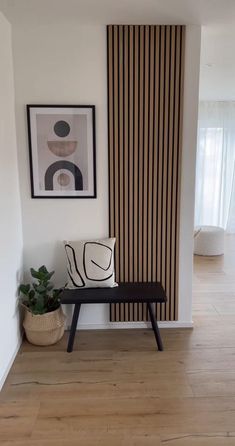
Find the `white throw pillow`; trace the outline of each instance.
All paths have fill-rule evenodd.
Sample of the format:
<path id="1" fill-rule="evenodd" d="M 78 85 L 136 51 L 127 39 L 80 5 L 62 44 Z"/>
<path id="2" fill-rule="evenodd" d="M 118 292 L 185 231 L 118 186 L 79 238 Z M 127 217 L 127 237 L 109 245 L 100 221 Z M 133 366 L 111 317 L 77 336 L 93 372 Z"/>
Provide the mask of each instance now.
<path id="1" fill-rule="evenodd" d="M 71 241 L 66 241 L 64 242 L 67 259 L 68 283 L 66 287 L 70 289 L 81 288 L 113 287 L 118 285 L 115 283 L 114 260 L 114 249 L 116 238 L 108 238 L 101 240 Z"/>

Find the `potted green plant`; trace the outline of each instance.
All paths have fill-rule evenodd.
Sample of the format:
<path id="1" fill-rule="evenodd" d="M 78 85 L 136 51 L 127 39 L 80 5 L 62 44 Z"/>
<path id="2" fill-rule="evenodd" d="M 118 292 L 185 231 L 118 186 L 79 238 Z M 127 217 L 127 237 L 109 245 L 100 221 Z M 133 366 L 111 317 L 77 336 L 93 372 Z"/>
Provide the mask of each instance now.
<path id="1" fill-rule="evenodd" d="M 65 316 L 63 313 L 60 303 L 60 295 L 63 289 L 55 289 L 50 280 L 55 271 L 49 272 L 44 265 L 37 270 L 31 268 L 30 270 L 33 280 L 32 284 L 21 284 L 19 288 L 21 296 L 21 303 L 25 309 L 25 315 L 23 324 L 28 341 L 35 345 L 52 345 L 61 339 L 64 333 Z"/>

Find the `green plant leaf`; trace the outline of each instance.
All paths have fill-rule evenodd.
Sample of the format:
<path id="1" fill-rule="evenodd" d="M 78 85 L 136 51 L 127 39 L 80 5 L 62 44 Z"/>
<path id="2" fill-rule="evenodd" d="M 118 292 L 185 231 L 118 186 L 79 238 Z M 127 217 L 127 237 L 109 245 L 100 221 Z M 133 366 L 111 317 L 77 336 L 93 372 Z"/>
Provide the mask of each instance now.
<path id="1" fill-rule="evenodd" d="M 40 279 L 41 275 L 40 272 L 36 271 L 34 268 L 30 268 L 30 271 L 33 278 Z"/>
<path id="2" fill-rule="evenodd" d="M 49 273 L 48 272 L 48 271 L 45 265 L 43 265 L 39 268 L 38 272 L 45 274 Z"/>
<path id="3" fill-rule="evenodd" d="M 26 306 L 33 314 L 43 314 L 54 310 L 58 308 L 60 304 L 60 295 L 63 289 L 53 289 L 54 287 L 53 283 L 50 280 L 54 273 L 54 271 L 49 272 L 44 264 L 37 270 L 31 267 L 30 271 L 33 278 L 36 279 L 32 284 L 24 284 L 20 285 L 19 290 L 24 296 L 21 300 L 22 304 Z"/>
<path id="4" fill-rule="evenodd" d="M 29 293 L 31 286 L 30 288 L 30 284 L 21 284 L 19 288 L 19 291 L 23 294 L 27 296 Z"/>
<path id="5" fill-rule="evenodd" d="M 35 295 L 35 291 L 34 290 L 30 290 L 29 294 L 29 298 L 32 299 L 33 299 Z"/>
<path id="6" fill-rule="evenodd" d="M 48 271 L 47 278 L 49 281 L 50 279 L 53 275 L 54 275 L 55 271 L 53 271 L 49 273 Z"/>
<path id="7" fill-rule="evenodd" d="M 54 289 L 53 292 L 53 296 L 54 298 L 58 298 L 62 292 L 62 289 Z"/>
<path id="8" fill-rule="evenodd" d="M 35 291 L 40 294 L 43 294 L 47 292 L 47 287 L 45 287 L 45 286 L 41 284 L 35 287 Z"/>
<path id="9" fill-rule="evenodd" d="M 44 304 L 44 300 L 42 296 L 38 294 L 36 302 L 33 309 L 33 313 L 36 314 L 42 314 L 46 313 L 47 310 Z"/>

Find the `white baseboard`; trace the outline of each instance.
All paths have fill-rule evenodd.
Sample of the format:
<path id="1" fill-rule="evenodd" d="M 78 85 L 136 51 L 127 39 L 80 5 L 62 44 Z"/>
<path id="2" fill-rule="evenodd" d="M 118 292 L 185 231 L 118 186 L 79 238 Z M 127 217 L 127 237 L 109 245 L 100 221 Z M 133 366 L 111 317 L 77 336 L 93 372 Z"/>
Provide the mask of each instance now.
<path id="1" fill-rule="evenodd" d="M 20 338 L 18 343 L 10 360 L 4 372 L 2 377 L 0 379 L 0 392 L 5 382 L 11 368 L 22 343 L 22 338 Z"/>
<path id="2" fill-rule="evenodd" d="M 108 322 L 104 324 L 78 324 L 78 328 L 79 330 L 96 329 L 137 329 L 135 328 L 142 329 L 151 328 L 151 323 L 149 322 Z M 162 329 L 167 328 L 177 329 L 175 328 L 193 328 L 193 321 L 164 321 L 162 322 L 158 322 L 158 326 Z"/>

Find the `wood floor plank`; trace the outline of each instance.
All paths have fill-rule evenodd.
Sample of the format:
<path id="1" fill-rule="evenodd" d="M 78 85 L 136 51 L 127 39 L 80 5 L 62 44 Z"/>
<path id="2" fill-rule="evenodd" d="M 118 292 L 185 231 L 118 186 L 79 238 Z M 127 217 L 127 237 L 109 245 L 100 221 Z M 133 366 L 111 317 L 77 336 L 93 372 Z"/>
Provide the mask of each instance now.
<path id="1" fill-rule="evenodd" d="M 100 372 L 90 370 L 83 372 L 57 372 L 55 377 L 55 372 L 39 372 L 19 374 L 12 375 L 8 381 L 7 398 L 14 399 L 17 394 L 17 399 L 42 400 L 69 398 L 74 401 L 78 398 L 84 398 L 88 395 L 105 398 L 122 398 L 126 396 L 127 392 L 131 398 L 135 397 L 139 397 L 143 395 L 151 397 L 166 397 L 173 396 L 178 397 L 183 396 L 187 397 L 193 395 L 191 387 L 186 373 L 178 372 L 170 373 L 166 371 L 161 373 L 156 374 L 154 370 L 149 371 L 147 368 L 142 367 L 135 371 L 127 370 L 121 373 L 114 370 L 111 373 L 101 369 Z"/>
<path id="2" fill-rule="evenodd" d="M 73 434 L 71 432 L 69 435 L 69 444 L 67 439 L 47 439 L 33 440 L 32 438 L 18 441 L 3 441 L 0 446 L 69 446 L 76 446 L 80 445 L 85 446 L 150 446 L 161 446 L 162 444 L 160 437 L 157 435 L 150 435 L 146 434 L 142 435 L 137 435 L 133 434 L 130 438 L 130 436 L 123 435 L 118 432 L 93 432 L 89 433 L 89 438 L 85 432 L 79 432 L 79 436 L 76 430 Z"/>
<path id="3" fill-rule="evenodd" d="M 186 433 L 181 435 L 175 434 L 171 435 L 161 436 L 162 445 L 177 446 L 234 446 L 235 442 L 235 433 L 231 432 L 224 432 L 220 433 L 216 433 L 208 434 L 209 433 L 191 434 Z"/>
<path id="4" fill-rule="evenodd" d="M 234 420 L 235 398 L 225 398 L 221 401 L 216 398 L 168 398 L 141 398 L 107 399 L 98 398 L 82 399 L 79 401 L 61 400 L 60 402 L 46 402 L 42 403 L 38 417 L 34 427 L 32 438 L 61 438 L 69 436 L 71 431 L 84 432 L 93 429 L 102 430 L 119 430 L 125 435 L 134 433 L 140 435 L 146 433 L 158 435 L 169 434 L 176 434 L 184 433 L 187 425 L 187 433 L 198 434 L 202 432 L 207 433 L 213 433 L 216 426 L 218 431 L 232 432 L 234 428 Z"/>
<path id="5" fill-rule="evenodd" d="M 195 396 L 215 396 L 219 397 L 228 396 L 235 396 L 235 374 L 234 369 L 228 370 L 230 369 L 225 370 L 220 371 L 215 370 L 207 371 L 201 371 L 193 372 L 188 374 L 189 381 L 192 387 L 193 392 Z"/>
<path id="6" fill-rule="evenodd" d="M 40 404 L 37 402 L 19 402 L 15 401 L 11 402 L 4 402 L 0 401 L 0 445 L 5 440 L 13 439 L 18 440 L 22 438 L 24 439 L 30 437 L 39 411 Z"/>
<path id="7" fill-rule="evenodd" d="M 100 330 L 80 331 L 75 343 L 74 351 L 70 354 L 66 353 L 67 333 L 57 345 L 43 348 L 33 346 L 24 341 L 0 395 L 0 446 L 74 446 L 78 444 L 84 446 L 164 446 L 235 446 L 235 316 L 235 281 L 233 271 L 235 267 L 235 237 L 228 237 L 226 241 L 226 255 L 212 258 L 195 257 L 193 304 L 194 329 L 161 329 L 165 352 L 157 352 L 152 330 Z"/>

